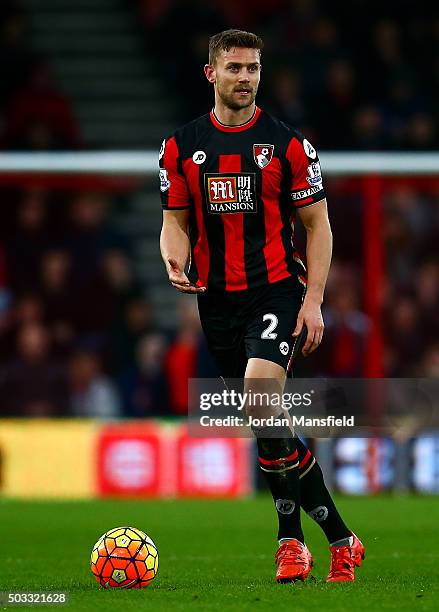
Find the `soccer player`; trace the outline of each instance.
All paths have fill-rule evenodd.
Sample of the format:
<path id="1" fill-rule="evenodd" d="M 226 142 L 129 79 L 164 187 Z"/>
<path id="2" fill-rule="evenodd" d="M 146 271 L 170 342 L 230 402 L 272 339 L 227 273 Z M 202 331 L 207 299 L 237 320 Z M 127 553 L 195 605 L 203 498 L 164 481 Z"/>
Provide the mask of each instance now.
<path id="1" fill-rule="evenodd" d="M 228 30 L 211 37 L 209 45 L 209 62 L 204 68 L 205 76 L 213 86 L 216 101 L 212 111 L 177 130 L 173 136 L 164 140 L 160 152 L 160 183 L 163 211 L 161 251 L 171 285 L 181 292 L 197 295 L 201 323 L 210 349 L 224 378 L 244 377 L 244 389 L 250 381 L 283 389 L 296 342 L 305 333 L 302 353 L 306 357 L 320 345 L 323 333 L 321 306 L 331 258 L 332 240 L 318 155 L 311 143 L 298 132 L 257 107 L 255 101 L 260 79 L 262 40 L 254 34 L 237 30 Z M 305 543 L 301 525 L 300 506 L 321 526 L 330 543 L 331 561 L 328 582 L 354 581 L 354 569 L 364 557 L 364 547 L 342 520 L 325 485 L 320 467 L 310 452 L 286 425 L 274 434 L 268 427 L 255 429 L 260 465 L 268 480 L 279 522 L 276 578 L 279 583 L 306 579 L 312 567 L 312 556 Z M 293 245 L 293 219 L 297 213 L 306 228 L 308 275 Z M 259 410 L 269 411 L 271 406 L 258 406 Z"/>

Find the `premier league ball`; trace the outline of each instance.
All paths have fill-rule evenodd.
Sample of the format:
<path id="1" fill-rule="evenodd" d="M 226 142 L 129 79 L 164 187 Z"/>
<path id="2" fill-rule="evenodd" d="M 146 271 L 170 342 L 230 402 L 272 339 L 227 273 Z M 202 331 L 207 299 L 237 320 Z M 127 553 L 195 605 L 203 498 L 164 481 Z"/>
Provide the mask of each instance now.
<path id="1" fill-rule="evenodd" d="M 101 536 L 94 546 L 91 553 L 91 570 L 97 581 L 105 588 L 142 588 L 148 586 L 157 574 L 158 568 L 158 551 L 152 539 L 145 533 L 133 527 L 119 527 L 110 530 Z"/>

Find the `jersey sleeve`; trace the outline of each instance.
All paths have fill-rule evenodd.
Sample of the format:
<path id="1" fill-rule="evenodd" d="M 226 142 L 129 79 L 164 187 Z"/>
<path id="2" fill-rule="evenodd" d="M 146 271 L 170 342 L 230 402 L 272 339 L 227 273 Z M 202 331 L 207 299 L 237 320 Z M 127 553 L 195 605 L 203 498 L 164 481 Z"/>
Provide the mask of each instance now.
<path id="1" fill-rule="evenodd" d="M 180 210 L 190 208 L 190 197 L 187 185 L 182 169 L 178 146 L 175 137 L 163 140 L 159 155 L 159 168 L 160 188 L 162 208 L 166 210 Z"/>
<path id="2" fill-rule="evenodd" d="M 319 159 L 316 151 L 309 141 L 300 134 L 296 133 L 291 140 L 288 146 L 286 156 L 290 164 L 292 176 L 290 191 L 293 204 L 296 208 L 309 206 L 325 198 L 325 193 L 323 188 L 323 184 Z"/>

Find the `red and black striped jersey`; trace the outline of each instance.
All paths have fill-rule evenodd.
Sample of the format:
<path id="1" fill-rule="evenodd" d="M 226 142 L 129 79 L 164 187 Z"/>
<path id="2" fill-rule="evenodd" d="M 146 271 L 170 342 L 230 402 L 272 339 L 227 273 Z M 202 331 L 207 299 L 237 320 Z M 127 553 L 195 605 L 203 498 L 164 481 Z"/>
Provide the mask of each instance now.
<path id="1" fill-rule="evenodd" d="M 316 150 L 300 133 L 256 107 L 253 117 L 242 126 L 226 126 L 220 123 L 212 111 L 177 130 L 173 136 L 163 141 L 159 156 L 162 206 L 166 210 L 190 209 L 190 222 L 191 264 L 189 274 L 190 280 L 198 285 L 222 291 L 235 291 L 258 287 L 280 281 L 290 276 L 303 274 L 304 267 L 293 245 L 293 219 L 296 208 L 312 205 L 325 197 L 319 161 Z"/>

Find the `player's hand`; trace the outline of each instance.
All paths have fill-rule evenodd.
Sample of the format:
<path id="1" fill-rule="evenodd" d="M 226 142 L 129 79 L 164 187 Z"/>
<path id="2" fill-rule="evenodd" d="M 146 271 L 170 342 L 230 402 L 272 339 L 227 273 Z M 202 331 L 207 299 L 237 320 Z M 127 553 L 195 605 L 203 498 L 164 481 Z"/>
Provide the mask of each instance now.
<path id="1" fill-rule="evenodd" d="M 192 284 L 191 284 L 184 271 L 180 266 L 176 260 L 169 258 L 167 261 L 167 267 L 168 277 L 171 285 L 179 291 L 183 293 L 187 293 L 191 294 L 202 293 L 206 291 L 206 287 L 198 287 Z"/>
<path id="2" fill-rule="evenodd" d="M 304 325 L 307 327 L 307 337 L 301 353 L 305 356 L 305 357 L 312 353 L 320 344 L 323 336 L 324 328 L 323 318 L 321 312 L 321 305 L 317 302 L 313 302 L 305 298 L 304 302 L 299 312 L 296 327 L 293 336 L 297 338 L 300 334 Z"/>

